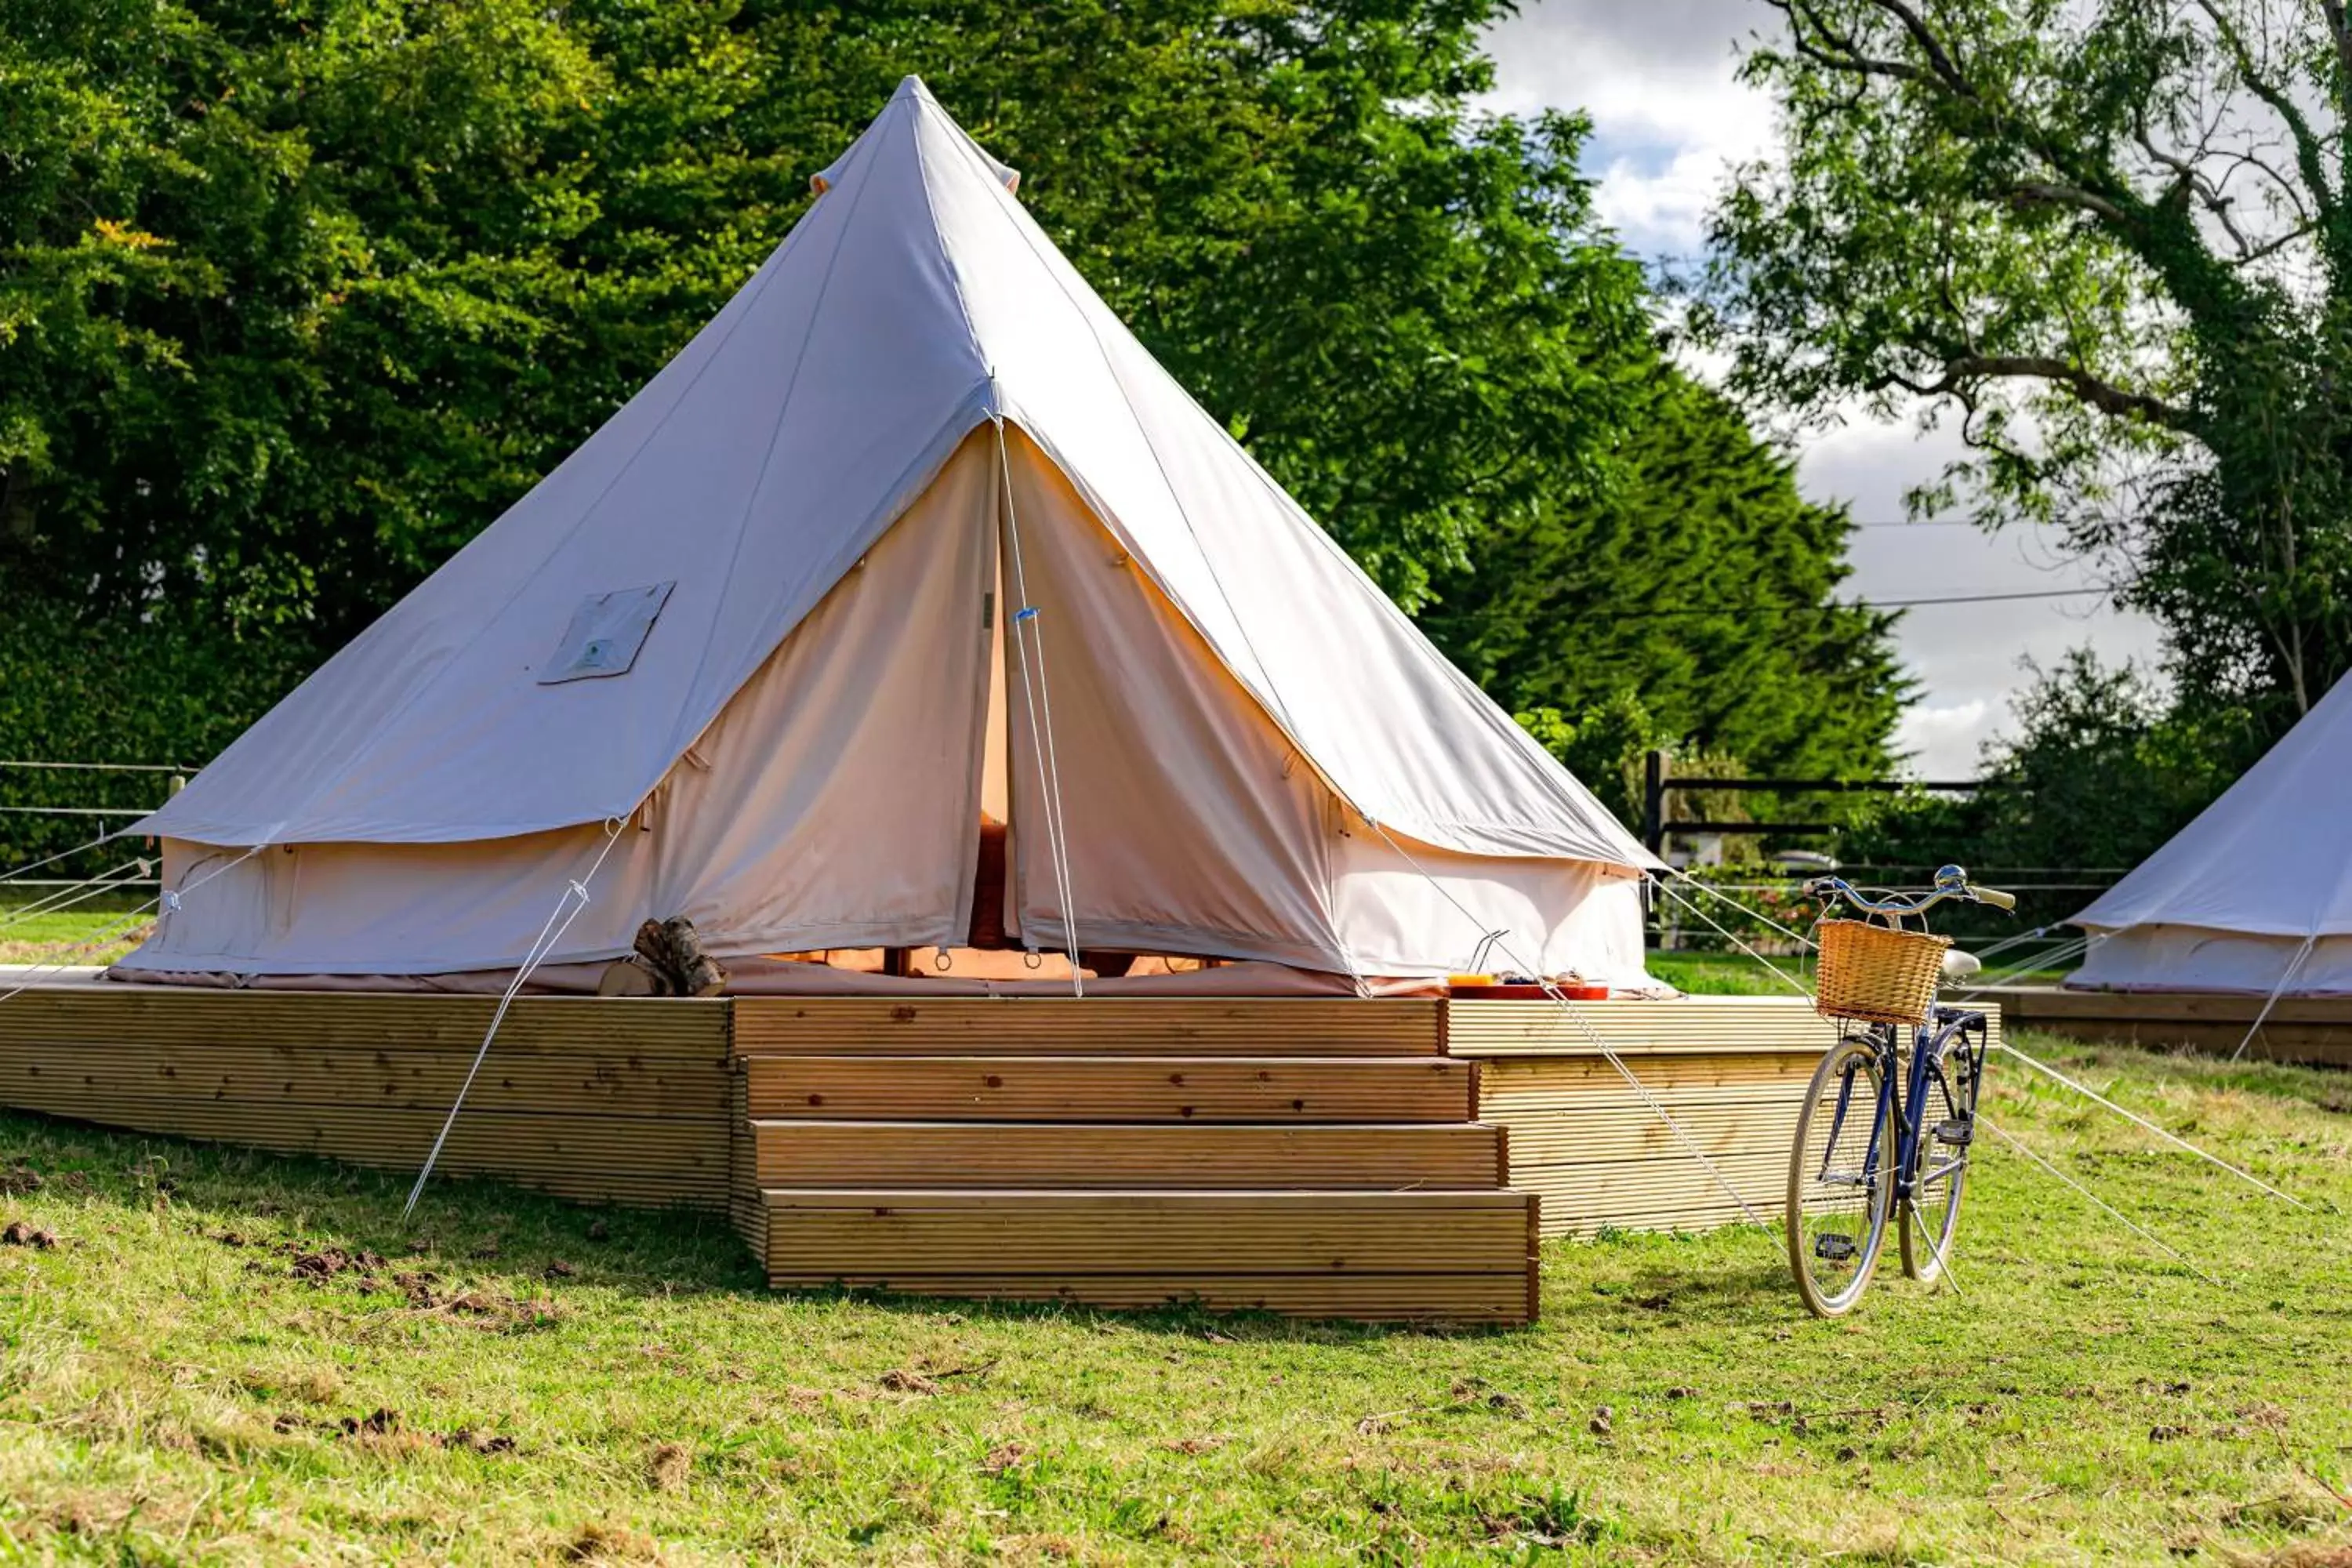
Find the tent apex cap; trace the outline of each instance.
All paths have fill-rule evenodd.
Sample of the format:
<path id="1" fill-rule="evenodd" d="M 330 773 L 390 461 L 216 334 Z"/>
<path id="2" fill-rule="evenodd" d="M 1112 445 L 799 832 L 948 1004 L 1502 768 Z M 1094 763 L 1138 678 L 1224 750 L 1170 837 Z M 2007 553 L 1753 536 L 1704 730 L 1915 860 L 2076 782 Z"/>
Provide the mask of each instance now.
<path id="1" fill-rule="evenodd" d="M 982 150 L 962 131 L 918 75 L 910 73 L 902 78 L 885 108 L 868 126 L 866 135 L 872 134 L 902 102 L 913 105 L 919 121 L 926 110 L 973 153 L 995 180 L 1008 192 L 1018 192 L 1020 172 Z M 863 135 L 831 165 L 810 177 L 811 191 L 820 196 L 834 187 L 866 136 Z"/>

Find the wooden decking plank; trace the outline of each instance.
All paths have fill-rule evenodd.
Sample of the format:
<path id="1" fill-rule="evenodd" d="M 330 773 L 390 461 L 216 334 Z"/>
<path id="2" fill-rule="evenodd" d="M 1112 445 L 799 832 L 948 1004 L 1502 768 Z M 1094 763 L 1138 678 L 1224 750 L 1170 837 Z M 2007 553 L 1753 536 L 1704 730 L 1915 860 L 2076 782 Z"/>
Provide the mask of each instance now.
<path id="1" fill-rule="evenodd" d="M 1172 1056 L 1433 1056 L 1444 1054 L 1443 1002 L 1432 999 L 1095 997 L 794 998 L 745 997 L 734 1001 L 733 1040 L 739 1056 L 808 1054 Z"/>
<path id="2" fill-rule="evenodd" d="M 1515 1123 L 1511 1144 L 1515 1173 L 1551 1166 L 1670 1154 L 1692 1164 L 1680 1137 L 1650 1107 L 1639 1106 Z M 1712 1158 L 1762 1153 L 1785 1158 L 1800 1106 L 1792 1101 L 1777 1107 L 1668 1108 L 1684 1135 Z"/>
<path id="3" fill-rule="evenodd" d="M 1457 1001 L 1448 1004 L 1447 1038 L 1449 1054 L 1468 1058 L 1511 1057 L 1600 1058 L 1601 1045 L 1623 1058 L 1693 1055 L 1750 1057 L 1777 1053 L 1818 1057 L 1835 1042 L 1837 1026 L 1815 1014 L 1809 1000 L 1796 996 L 1696 995 L 1668 999 L 1558 1004 L 1545 1001 Z M 1998 1001 L 1981 998 L 1966 1004 L 1988 1011 L 1996 1033 L 2000 1026 Z"/>
<path id="4" fill-rule="evenodd" d="M 0 1051 L 16 1042 L 110 1044 L 144 1039 L 229 1046 L 264 1044 L 473 1051 L 478 1047 L 498 1005 L 496 996 L 208 989 L 118 984 L 28 987 L 0 1011 Z M 569 1054 L 607 1049 L 628 1056 L 725 1057 L 730 1035 L 727 1000 L 523 997 L 515 1001 L 499 1032 L 499 1048 L 517 1054 Z"/>
<path id="5" fill-rule="evenodd" d="M 1117 1311 L 1187 1306 L 1223 1311 L 1263 1310 L 1289 1315 L 1360 1321 L 1513 1325 L 1532 1321 L 1531 1288 L 1522 1275 L 1490 1272 L 1394 1276 L 1193 1275 L 1075 1276 L 1063 1280 L 1025 1275 L 902 1275 L 892 1277 L 772 1276 L 770 1283 L 778 1289 L 850 1288 L 903 1296 L 1060 1302 Z"/>
<path id="6" fill-rule="evenodd" d="M 908 1057 L 782 1055 L 743 1058 L 754 1115 L 803 1119 L 1063 1121 L 1099 1122 L 1269 1123 L 1460 1121 L 1471 1119 L 1475 1065 L 1443 1058 L 1021 1057 L 1000 1056 Z"/>
<path id="7" fill-rule="evenodd" d="M 2058 987 L 1998 987 L 1990 992 L 2020 1028 L 2031 1028 L 2091 1043 L 2111 1042 L 2158 1049 L 2180 1048 L 2234 1055 L 2242 1045 L 2247 1058 L 2326 1066 L 2352 1066 L 2352 997 L 2280 997 L 2251 1042 L 2247 1034 L 2262 1013 L 2266 997 L 2253 994 L 2068 991 Z"/>
<path id="8" fill-rule="evenodd" d="M 0 1102 L 31 1101 L 56 1090 L 134 1098 L 175 1097 L 226 1102 L 398 1110 L 446 1109 L 473 1065 L 474 1051 L 227 1044 L 168 1040 L 134 1040 L 101 1047 L 52 1041 L 0 1043 Z M 551 1115 L 594 1113 L 657 1119 L 726 1115 L 731 1077 L 724 1058 L 636 1057 L 583 1050 L 569 1059 L 544 1053 L 508 1052 L 499 1040 L 467 1093 L 471 1107 Z"/>
<path id="9" fill-rule="evenodd" d="M 656 1182 L 681 1192 L 724 1194 L 729 1124 L 722 1120 L 688 1123 L 583 1117 L 559 1118 L 468 1111 L 458 1119 L 442 1159 L 446 1165 L 535 1180 L 541 1175 L 627 1173 L 634 1182 Z M 377 1112 L 323 1116 L 307 1108 L 277 1108 L 111 1096 L 87 1100 L 60 1096 L 20 1108 L 126 1130 L 250 1144 L 370 1163 L 413 1167 L 423 1160 L 446 1112 Z"/>
<path id="10" fill-rule="evenodd" d="M 1811 1053 L 1744 1054 L 1714 1052 L 1643 1058 L 1636 1075 L 1652 1092 L 1802 1089 L 1820 1058 Z M 1595 1054 L 1578 1057 L 1501 1057 L 1480 1062 L 1482 1101 L 1517 1100 L 1555 1092 L 1581 1100 L 1587 1095 L 1633 1093 L 1622 1076 L 1606 1059 Z"/>
<path id="11" fill-rule="evenodd" d="M 1043 1275 L 1057 1282 L 1092 1275 L 1392 1274 L 1515 1273 L 1528 1267 L 1526 1193 L 1383 1193 L 793 1191 L 766 1190 L 770 1272 L 778 1278 L 892 1279 L 908 1277 Z"/>
<path id="12" fill-rule="evenodd" d="M 1480 1189 L 1501 1185 L 1503 1137 L 1496 1128 L 1465 1122 L 1437 1125 L 1267 1127 L 790 1121 L 755 1120 L 757 1183 L 762 1187 L 1108 1189 Z"/>

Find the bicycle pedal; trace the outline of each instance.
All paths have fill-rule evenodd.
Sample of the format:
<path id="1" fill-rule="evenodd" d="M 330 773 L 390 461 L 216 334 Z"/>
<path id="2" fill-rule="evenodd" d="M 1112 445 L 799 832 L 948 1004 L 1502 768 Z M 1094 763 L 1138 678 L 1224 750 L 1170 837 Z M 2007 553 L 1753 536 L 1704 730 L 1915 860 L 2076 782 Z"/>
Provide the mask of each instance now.
<path id="1" fill-rule="evenodd" d="M 1965 1146 L 1971 1142 L 1973 1132 L 1972 1121 L 1964 1118 L 1955 1118 L 1940 1121 L 1934 1130 L 1934 1136 L 1937 1142 L 1958 1146 Z"/>
<path id="2" fill-rule="evenodd" d="M 1817 1257 L 1826 1261 L 1837 1262 L 1849 1261 L 1857 1255 L 1858 1250 L 1852 1237 L 1830 1232 L 1817 1237 L 1813 1247 Z"/>

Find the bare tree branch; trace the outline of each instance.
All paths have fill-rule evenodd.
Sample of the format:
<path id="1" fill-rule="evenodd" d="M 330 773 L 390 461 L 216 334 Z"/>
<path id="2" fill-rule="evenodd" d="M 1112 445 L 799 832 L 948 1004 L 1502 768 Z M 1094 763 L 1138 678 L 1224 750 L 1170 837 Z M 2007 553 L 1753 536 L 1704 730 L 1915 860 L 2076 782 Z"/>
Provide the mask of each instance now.
<path id="1" fill-rule="evenodd" d="M 1978 96 L 1975 89 L 1958 68 L 1953 57 L 1922 18 L 1905 0 L 1870 0 L 1877 8 L 1896 18 L 1914 40 L 1936 74 L 1958 95 L 1973 99 Z"/>
<path id="2" fill-rule="evenodd" d="M 2076 186 L 2054 182 L 2025 182 L 2012 187 L 2009 195 L 2013 205 L 2069 206 L 2090 213 L 2119 227 L 2127 226 L 2132 218 L 2116 203 Z"/>
<path id="3" fill-rule="evenodd" d="M 1966 395 L 1967 389 L 1982 381 L 1993 379 L 2034 379 L 2061 386 L 2083 403 L 2110 416 L 2125 417 L 2189 434 L 2196 433 L 2198 422 L 2191 412 L 2151 395 L 2122 389 L 2059 357 L 2043 355 L 2003 355 L 1968 353 L 1947 358 L 1938 379 L 1927 382 L 1893 371 L 1884 373 L 1870 384 L 1873 392 L 1896 385 L 1918 396 Z"/>
<path id="4" fill-rule="evenodd" d="M 2326 210 L 2335 207 L 2337 197 L 2326 175 L 2325 141 L 2315 132 L 2301 108 L 2281 86 L 2269 79 L 2242 35 L 2214 0 L 2194 0 L 2199 9 L 2210 19 L 2243 83 L 2285 123 L 2294 145 L 2296 164 L 2316 207 Z"/>
<path id="5" fill-rule="evenodd" d="M 2185 196 L 2193 196 L 2226 233 L 2242 262 L 2251 256 L 2253 247 L 2237 225 L 2231 211 L 2232 199 L 2224 195 L 2200 173 L 2194 160 L 2200 153 L 2186 159 L 2161 150 L 2149 134 L 2144 119 L 2136 119 L 2135 137 L 2151 159 L 2175 174 L 2172 190 Z"/>
<path id="6" fill-rule="evenodd" d="M 2294 208 L 2297 217 L 2307 228 L 2314 223 L 2312 211 L 2296 182 L 2289 179 L 2252 148 L 2224 150 L 2212 155 L 2228 162 L 2214 182 L 2216 192 L 2225 192 L 2231 180 L 2241 168 L 2253 168 L 2269 182 L 2269 189 Z"/>

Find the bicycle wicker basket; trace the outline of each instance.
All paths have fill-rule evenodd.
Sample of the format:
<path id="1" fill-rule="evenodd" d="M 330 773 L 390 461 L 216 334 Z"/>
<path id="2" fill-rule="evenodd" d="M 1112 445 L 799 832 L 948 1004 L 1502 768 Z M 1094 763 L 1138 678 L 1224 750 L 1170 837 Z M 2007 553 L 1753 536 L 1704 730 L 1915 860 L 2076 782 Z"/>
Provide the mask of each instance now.
<path id="1" fill-rule="evenodd" d="M 1917 1025 L 1926 1021 L 1934 1001 L 1945 951 L 1951 945 L 1952 938 L 1904 931 L 1862 921 L 1826 921 L 1818 927 L 1820 949 L 1816 1010 L 1824 1016 L 1872 1023 Z"/>

